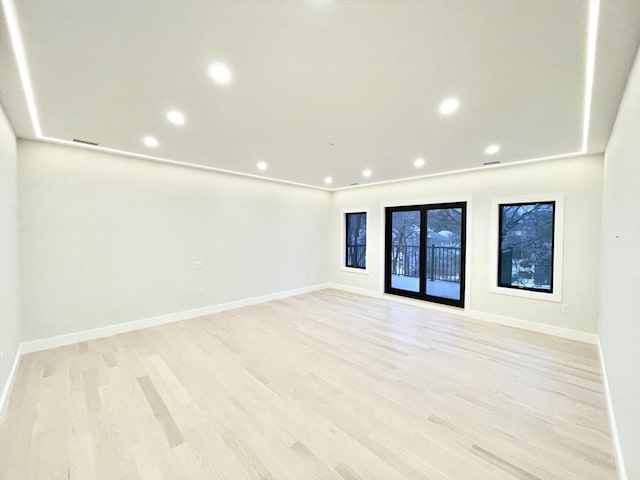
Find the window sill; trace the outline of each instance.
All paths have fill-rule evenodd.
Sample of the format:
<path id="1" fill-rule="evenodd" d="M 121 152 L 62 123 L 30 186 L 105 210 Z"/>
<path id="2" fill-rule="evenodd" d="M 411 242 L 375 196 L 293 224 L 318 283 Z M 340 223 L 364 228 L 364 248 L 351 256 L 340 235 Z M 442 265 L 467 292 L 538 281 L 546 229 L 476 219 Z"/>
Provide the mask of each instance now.
<path id="1" fill-rule="evenodd" d="M 557 291 L 553 293 L 536 292 L 528 290 L 523 290 L 493 286 L 489 289 L 491 293 L 526 298 L 536 300 L 560 303 L 562 301 L 561 292 Z"/>
<path id="2" fill-rule="evenodd" d="M 346 272 L 359 274 L 364 275 L 370 275 L 369 269 L 362 269 L 358 268 L 346 267 L 342 266 L 340 271 Z"/>

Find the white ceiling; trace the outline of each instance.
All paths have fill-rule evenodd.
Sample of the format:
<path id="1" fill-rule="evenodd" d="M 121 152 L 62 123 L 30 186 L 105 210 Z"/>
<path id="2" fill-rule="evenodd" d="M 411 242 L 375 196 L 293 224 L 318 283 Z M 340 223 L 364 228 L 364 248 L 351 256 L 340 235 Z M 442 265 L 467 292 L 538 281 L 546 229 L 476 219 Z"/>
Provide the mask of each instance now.
<path id="1" fill-rule="evenodd" d="M 103 147 L 193 164 L 324 187 L 323 177 L 333 176 L 332 188 L 480 167 L 484 161 L 514 162 L 583 151 L 585 100 L 592 103 L 587 152 L 603 152 L 640 38 L 640 0 L 602 0 L 599 10 L 595 67 L 592 73 L 587 67 L 589 2 L 556 0 L 378 1 L 307 0 L 293 1 L 148 1 L 22 0 L 15 5 L 43 136 L 66 140 L 76 138 L 96 142 Z M 0 30 L 0 99 L 19 137 L 35 138 L 4 18 Z M 206 72 L 211 61 L 223 61 L 233 70 L 233 82 L 223 88 L 213 83 Z M 460 99 L 460 110 L 448 118 L 438 113 L 439 102 L 450 95 Z M 188 120 L 179 128 L 167 122 L 165 115 L 170 108 L 182 111 Z M 154 135 L 161 144 L 154 150 L 141 143 L 144 135 Z M 489 158 L 482 150 L 491 143 L 501 144 L 501 152 Z M 594 72 L 593 95 L 585 94 L 586 78 Z M 269 163 L 266 173 L 255 169 L 259 159 Z M 412 160 L 424 157 L 427 165 L 417 170 Z M 360 175 L 365 167 L 374 170 L 370 179 Z"/>

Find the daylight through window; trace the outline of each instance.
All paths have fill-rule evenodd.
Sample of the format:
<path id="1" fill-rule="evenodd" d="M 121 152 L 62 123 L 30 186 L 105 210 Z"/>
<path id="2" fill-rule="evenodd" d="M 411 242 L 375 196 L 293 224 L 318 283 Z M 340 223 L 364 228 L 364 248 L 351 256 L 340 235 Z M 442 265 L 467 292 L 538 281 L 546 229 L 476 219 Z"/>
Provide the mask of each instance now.
<path id="1" fill-rule="evenodd" d="M 545 202 L 506 204 L 499 204 L 499 221 L 498 286 L 549 293 L 553 292 L 554 219 L 555 215 L 555 201 Z"/>
<path id="2" fill-rule="evenodd" d="M 358 213 L 346 213 L 345 217 L 346 231 L 346 250 L 345 267 L 365 269 L 366 265 L 366 212 L 360 212 Z"/>

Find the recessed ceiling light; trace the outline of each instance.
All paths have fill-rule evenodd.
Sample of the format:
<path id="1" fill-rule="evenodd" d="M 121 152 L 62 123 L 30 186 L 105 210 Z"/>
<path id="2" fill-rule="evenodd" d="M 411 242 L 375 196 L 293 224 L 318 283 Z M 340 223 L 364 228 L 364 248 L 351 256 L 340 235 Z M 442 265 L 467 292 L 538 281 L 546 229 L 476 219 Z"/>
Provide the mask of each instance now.
<path id="1" fill-rule="evenodd" d="M 231 71 L 227 65 L 219 62 L 216 62 L 211 64 L 208 71 L 211 78 L 214 82 L 220 85 L 228 85 L 232 79 L 232 75 Z"/>
<path id="2" fill-rule="evenodd" d="M 424 166 L 425 164 L 425 160 L 422 158 L 417 158 L 413 163 L 415 167 L 419 168 Z"/>
<path id="3" fill-rule="evenodd" d="M 145 136 L 143 139 L 144 144 L 150 148 L 154 148 L 158 147 L 159 143 L 157 139 L 155 137 L 151 136 Z"/>
<path id="4" fill-rule="evenodd" d="M 167 118 L 172 124 L 177 125 L 181 125 L 185 123 L 185 117 L 182 113 L 178 111 L 172 110 L 167 113 Z"/>
<path id="5" fill-rule="evenodd" d="M 491 155 L 495 154 L 500 150 L 500 146 L 496 144 L 492 144 L 492 145 L 487 146 L 484 151 L 486 155 Z"/>
<path id="6" fill-rule="evenodd" d="M 372 170 L 370 169 L 366 169 L 362 171 L 362 175 L 365 177 L 370 177 L 372 174 Z"/>
<path id="7" fill-rule="evenodd" d="M 267 168 L 267 163 L 263 161 L 259 161 L 257 164 L 257 168 L 262 171 L 265 171 Z"/>
<path id="8" fill-rule="evenodd" d="M 451 97 L 444 99 L 440 104 L 439 108 L 440 114 L 446 115 L 450 115 L 457 111 L 459 107 L 460 103 L 458 99 Z"/>
<path id="9" fill-rule="evenodd" d="M 331 184 L 333 181 L 332 177 L 328 176 L 324 178 L 324 183 L 327 184 Z"/>

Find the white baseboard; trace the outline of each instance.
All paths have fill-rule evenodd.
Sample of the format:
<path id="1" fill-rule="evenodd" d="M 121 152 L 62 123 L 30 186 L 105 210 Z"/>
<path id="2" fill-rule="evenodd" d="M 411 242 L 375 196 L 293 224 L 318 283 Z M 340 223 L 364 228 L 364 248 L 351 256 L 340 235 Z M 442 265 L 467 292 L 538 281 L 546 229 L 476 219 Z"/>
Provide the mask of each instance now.
<path id="1" fill-rule="evenodd" d="M 618 476 L 618 480 L 627 480 L 628 478 L 626 472 L 623 455 L 619 438 L 613 405 L 609 385 L 606 367 L 600 341 L 599 338 L 597 343 L 602 373 L 608 412 L 611 436 L 612 438 L 616 460 Z"/>
<path id="2" fill-rule="evenodd" d="M 21 345 L 21 353 L 25 354 L 58 347 L 132 331 L 179 321 L 266 302 L 311 292 L 327 288 L 328 284 L 318 284 L 311 286 L 277 292 L 265 295 L 219 304 L 132 321 L 42 339 L 25 342 Z"/>
<path id="3" fill-rule="evenodd" d="M 596 334 L 545 324 L 509 317 L 484 312 L 469 310 L 463 314 L 474 319 L 486 321 L 502 325 L 554 336 L 591 344 L 597 344 L 598 338 Z"/>
<path id="4" fill-rule="evenodd" d="M 594 334 L 530 321 L 483 312 L 467 309 L 460 309 L 402 297 L 335 283 L 331 283 L 328 287 L 349 292 L 379 298 L 412 305 L 437 311 L 444 312 L 502 325 L 578 341 L 591 344 L 598 344 L 598 336 Z"/>
<path id="5" fill-rule="evenodd" d="M 330 283 L 327 287 L 339 290 L 360 295 L 383 299 L 427 309 L 437 311 L 459 315 L 465 315 L 464 311 L 454 307 L 432 303 L 430 303 L 406 297 L 382 293 L 376 291 L 334 283 Z"/>
<path id="6" fill-rule="evenodd" d="M 357 294 L 381 298 L 443 312 L 459 315 L 512 327 L 548 334 L 593 344 L 597 344 L 597 335 L 534 322 L 470 310 L 461 310 L 451 307 L 428 303 L 335 283 L 324 283 L 240 300 L 183 311 L 86 330 L 22 343 L 20 347 L 20 353 L 24 354 L 53 348 L 155 326 L 261 303 L 320 290 L 326 288 L 333 288 Z"/>
<path id="7" fill-rule="evenodd" d="M 2 395 L 0 398 L 0 424 L 4 419 L 5 413 L 5 409 L 8 404 L 8 400 L 13 387 L 14 382 L 16 377 L 22 354 L 22 343 L 17 348 L 11 369 L 2 391 Z"/>

